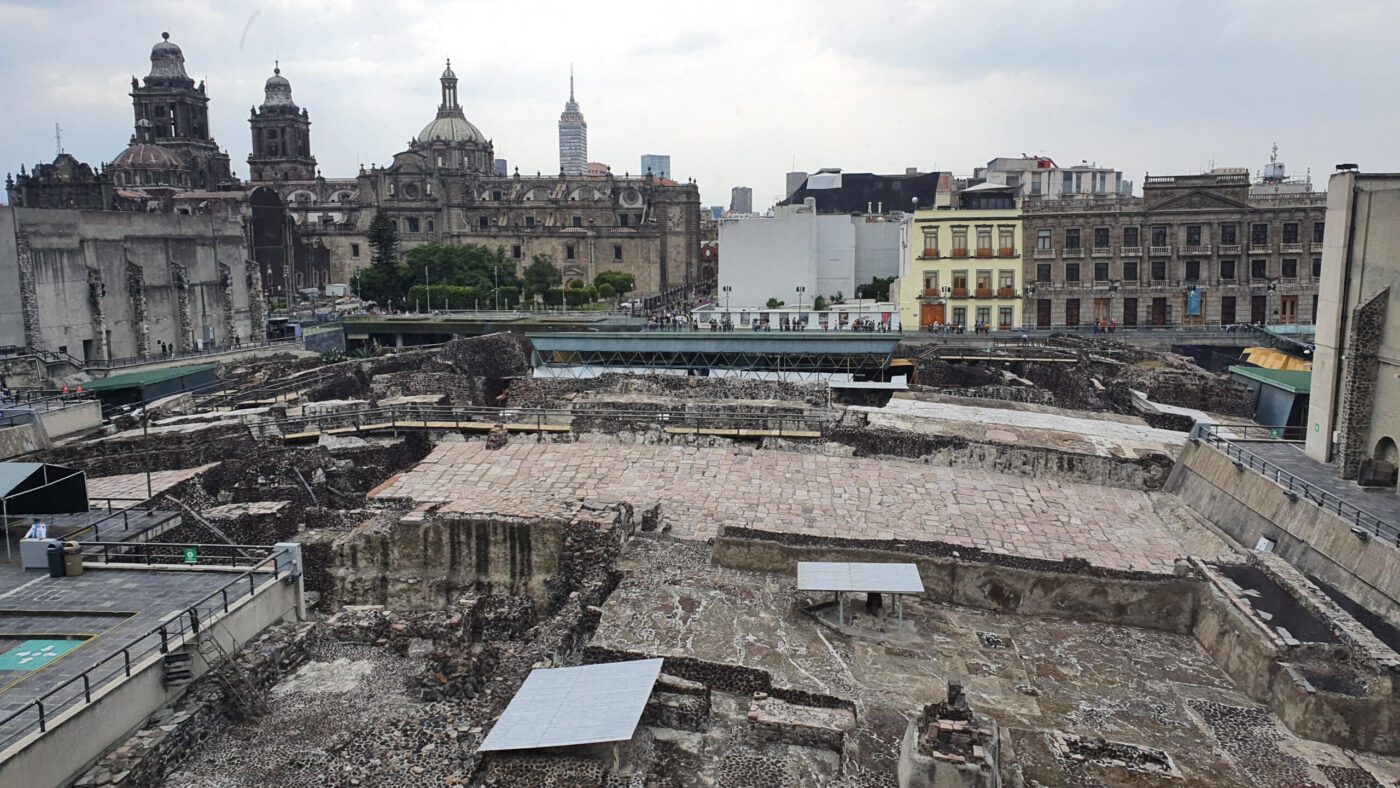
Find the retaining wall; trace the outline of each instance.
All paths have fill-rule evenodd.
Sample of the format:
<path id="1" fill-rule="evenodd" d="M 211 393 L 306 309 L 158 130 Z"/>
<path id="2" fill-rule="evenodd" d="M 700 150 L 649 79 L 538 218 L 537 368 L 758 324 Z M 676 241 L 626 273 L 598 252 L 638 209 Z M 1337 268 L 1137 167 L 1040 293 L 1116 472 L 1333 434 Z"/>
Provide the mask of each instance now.
<path id="1" fill-rule="evenodd" d="M 1363 540 L 1352 533 L 1352 524 L 1304 499 L 1291 501 L 1279 485 L 1248 469 L 1238 471 L 1230 457 L 1204 444 L 1186 444 L 1165 488 L 1242 546 L 1253 549 L 1261 536 L 1277 542 L 1273 551 L 1306 574 L 1320 578 L 1392 624 L 1400 627 L 1400 549 L 1375 539 Z"/>

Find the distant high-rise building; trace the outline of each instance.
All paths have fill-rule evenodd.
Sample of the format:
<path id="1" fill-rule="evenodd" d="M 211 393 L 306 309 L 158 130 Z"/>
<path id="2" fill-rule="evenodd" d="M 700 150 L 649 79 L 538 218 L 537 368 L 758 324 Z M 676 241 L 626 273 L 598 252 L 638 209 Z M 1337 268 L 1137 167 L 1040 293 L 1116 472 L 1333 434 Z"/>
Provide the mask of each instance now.
<path id="1" fill-rule="evenodd" d="M 652 154 L 643 154 L 641 158 L 641 168 L 640 172 L 643 176 L 650 174 L 660 178 L 671 178 L 670 155 Z"/>
<path id="2" fill-rule="evenodd" d="M 586 174 L 591 177 L 604 177 L 608 175 L 610 171 L 610 166 L 601 162 L 587 162 Z"/>
<path id="3" fill-rule="evenodd" d="M 587 139 L 587 124 L 574 97 L 574 81 L 571 67 L 570 80 L 570 95 L 558 124 L 559 133 L 560 167 L 561 172 L 566 175 L 586 175 L 588 166 Z"/>
<path id="4" fill-rule="evenodd" d="M 497 176 L 504 176 L 508 175 L 508 161 L 503 158 L 498 158 L 494 160 L 493 172 Z"/>
<path id="5" fill-rule="evenodd" d="M 786 184 L 784 200 L 792 196 L 793 193 L 803 186 L 809 173 L 798 171 L 786 173 Z"/>
<path id="6" fill-rule="evenodd" d="M 737 186 L 732 188 L 731 195 L 730 212 L 733 213 L 745 214 L 752 213 L 752 189 L 748 187 Z"/>

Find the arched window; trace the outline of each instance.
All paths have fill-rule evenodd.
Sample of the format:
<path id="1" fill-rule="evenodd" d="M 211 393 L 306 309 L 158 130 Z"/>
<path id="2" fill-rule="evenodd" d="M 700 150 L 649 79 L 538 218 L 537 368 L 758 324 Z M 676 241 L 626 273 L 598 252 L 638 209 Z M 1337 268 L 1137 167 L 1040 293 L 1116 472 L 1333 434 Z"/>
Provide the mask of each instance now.
<path id="1" fill-rule="evenodd" d="M 392 197 L 395 196 L 395 185 L 392 181 L 388 185 L 388 196 Z"/>

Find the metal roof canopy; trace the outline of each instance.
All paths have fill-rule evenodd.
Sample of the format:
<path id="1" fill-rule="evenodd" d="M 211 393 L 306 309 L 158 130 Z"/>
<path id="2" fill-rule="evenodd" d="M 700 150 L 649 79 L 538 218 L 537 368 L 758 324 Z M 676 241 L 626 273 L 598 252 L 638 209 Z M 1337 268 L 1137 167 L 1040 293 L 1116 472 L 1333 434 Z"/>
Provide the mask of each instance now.
<path id="1" fill-rule="evenodd" d="M 661 658 L 574 667 L 532 670 L 480 747 L 479 751 L 501 751 L 568 746 L 629 740 L 633 736 L 663 663 Z"/>
<path id="2" fill-rule="evenodd" d="M 900 594 L 921 594 L 925 591 L 917 566 L 911 563 L 798 562 L 798 589 L 807 591 L 862 592 Z"/>
<path id="3" fill-rule="evenodd" d="M 72 467 L 36 462 L 0 462 L 0 498 L 4 503 L 8 514 L 54 514 L 87 512 L 89 508 L 85 473 Z"/>

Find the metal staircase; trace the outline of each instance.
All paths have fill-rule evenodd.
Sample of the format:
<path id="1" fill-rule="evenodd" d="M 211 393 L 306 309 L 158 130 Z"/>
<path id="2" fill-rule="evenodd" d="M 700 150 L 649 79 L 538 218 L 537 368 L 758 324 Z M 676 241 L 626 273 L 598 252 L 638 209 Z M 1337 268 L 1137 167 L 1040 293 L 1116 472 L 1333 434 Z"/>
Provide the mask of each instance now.
<path id="1" fill-rule="evenodd" d="M 231 657 L 213 632 L 213 627 L 206 627 L 200 631 L 194 641 L 195 649 L 205 661 L 210 673 L 223 688 L 235 714 L 244 718 L 260 715 L 267 711 L 266 704 L 246 673 Z"/>

